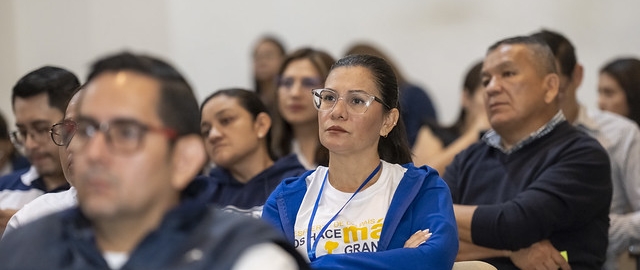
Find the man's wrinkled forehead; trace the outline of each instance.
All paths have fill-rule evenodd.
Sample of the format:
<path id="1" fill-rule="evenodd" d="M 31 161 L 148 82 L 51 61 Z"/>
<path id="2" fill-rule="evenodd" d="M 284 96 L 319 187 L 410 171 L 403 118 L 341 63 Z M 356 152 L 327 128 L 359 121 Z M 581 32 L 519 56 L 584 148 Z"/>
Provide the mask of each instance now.
<path id="1" fill-rule="evenodd" d="M 520 67 L 524 65 L 536 65 L 532 60 L 533 54 L 531 50 L 526 46 L 522 44 L 503 44 L 493 50 L 488 52 L 483 62 L 483 65 L 481 70 L 481 74 L 487 74 L 494 70 L 504 70 L 504 69 Z"/>

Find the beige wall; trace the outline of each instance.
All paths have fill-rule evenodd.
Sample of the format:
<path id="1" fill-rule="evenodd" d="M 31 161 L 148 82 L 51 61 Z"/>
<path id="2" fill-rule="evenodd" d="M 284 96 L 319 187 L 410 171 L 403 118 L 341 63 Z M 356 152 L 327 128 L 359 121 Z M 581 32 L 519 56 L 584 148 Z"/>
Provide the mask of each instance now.
<path id="1" fill-rule="evenodd" d="M 508 36 L 527 34 L 544 27 L 562 31 L 577 45 L 579 60 L 585 64 L 585 80 L 578 96 L 589 107 L 596 107 L 596 92 L 597 69 L 606 61 L 617 55 L 632 55 L 640 58 L 639 1 L 628 0 L 606 1 L 564 0 L 514 1 L 490 0 L 439 0 L 433 1 L 411 0 L 391 1 L 373 0 L 329 0 L 321 1 L 301 0 L 238 1 L 170 0 L 101 1 L 97 0 L 6 0 L 0 2 L 0 52 L 2 72 L 0 76 L 0 110 L 10 115 L 10 88 L 19 76 L 42 65 L 53 64 L 71 69 L 84 79 L 90 62 L 99 56 L 126 48 L 136 51 L 149 52 L 166 58 L 183 71 L 196 89 L 199 99 L 219 88 L 232 86 L 251 87 L 249 53 L 253 42 L 263 33 L 273 33 L 282 38 L 290 49 L 306 45 L 326 49 L 337 58 L 354 40 L 368 40 L 376 43 L 392 56 L 406 76 L 417 83 L 428 88 L 444 123 L 455 119 L 459 104 L 461 77 L 471 62 L 480 58 L 491 43 Z"/>
<path id="2" fill-rule="evenodd" d="M 15 34 L 15 29 L 13 11 L 13 1 L 0 1 L 0 83 L 0 110 L 10 126 L 14 123 L 11 106 L 11 92 L 12 82 L 17 75 L 16 69 L 15 68 L 17 64 L 15 53 L 16 49 L 15 44 L 16 39 Z"/>

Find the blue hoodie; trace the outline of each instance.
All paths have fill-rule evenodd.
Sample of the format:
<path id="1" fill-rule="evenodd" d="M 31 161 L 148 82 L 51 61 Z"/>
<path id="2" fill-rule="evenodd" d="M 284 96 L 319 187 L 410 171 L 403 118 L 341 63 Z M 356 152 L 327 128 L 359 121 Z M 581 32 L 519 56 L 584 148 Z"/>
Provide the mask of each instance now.
<path id="1" fill-rule="evenodd" d="M 418 168 L 410 163 L 402 166 L 407 169 L 395 193 L 385 218 L 381 235 L 378 244 L 377 252 L 368 252 L 326 255 L 319 257 L 311 263 L 312 268 L 317 269 L 451 269 L 458 251 L 458 236 L 452 201 L 449 188 L 433 169 L 426 166 Z M 286 238 L 290 243 L 294 244 L 294 226 L 298 211 L 307 189 L 305 179 L 314 171 L 309 171 L 299 177 L 286 179 L 276 188 L 267 201 L 263 210 L 263 219 L 272 224 L 279 230 L 283 232 Z M 433 235 L 423 244 L 416 248 L 403 248 L 404 244 L 414 232 L 428 228 Z"/>
<path id="2" fill-rule="evenodd" d="M 296 177 L 307 171 L 299 162 L 296 154 L 291 154 L 278 160 L 270 167 L 261 172 L 251 179 L 246 183 L 241 183 L 232 176 L 229 171 L 223 168 L 217 167 L 210 171 L 208 179 L 213 184 L 213 193 L 210 202 L 230 210 L 231 208 L 235 212 L 256 212 L 258 218 L 262 211 L 262 207 L 270 194 L 284 178 Z"/>

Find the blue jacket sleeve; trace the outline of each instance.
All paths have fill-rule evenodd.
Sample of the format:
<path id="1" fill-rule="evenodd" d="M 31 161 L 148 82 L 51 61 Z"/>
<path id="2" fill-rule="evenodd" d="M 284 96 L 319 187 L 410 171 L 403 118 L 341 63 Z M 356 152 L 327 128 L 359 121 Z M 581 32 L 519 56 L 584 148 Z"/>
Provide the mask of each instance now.
<path id="1" fill-rule="evenodd" d="M 339 254 L 322 256 L 311 263 L 312 268 L 317 269 L 451 269 L 458 251 L 458 236 L 450 193 L 444 181 L 434 173 L 426 176 L 422 185 L 419 189 L 412 185 L 401 185 L 393 198 L 399 197 L 398 203 L 392 202 L 388 216 L 386 220 L 400 219 L 395 230 L 393 225 L 387 223 L 383 229 L 383 237 L 392 237 L 385 251 Z M 412 234 L 421 229 L 429 229 L 432 235 L 425 243 L 416 248 L 403 248 L 404 244 Z M 408 206 L 402 206 L 403 201 L 414 198 Z M 403 181 L 413 181 L 410 179 L 403 179 Z"/>
<path id="2" fill-rule="evenodd" d="M 298 210 L 306 192 L 306 187 L 305 178 L 314 171 L 307 171 L 300 176 L 285 179 L 276 187 L 267 200 L 263 207 L 262 219 L 268 223 L 273 225 L 276 230 L 281 231 L 288 241 L 293 244 L 295 240 L 294 235 L 294 226 Z"/>
<path id="3" fill-rule="evenodd" d="M 284 235 L 286 235 L 280 216 L 279 210 L 277 204 L 277 195 L 281 193 L 283 186 L 283 182 L 276 187 L 276 188 L 271 194 L 263 206 L 262 219 L 273 226 L 276 230 L 281 232 Z M 287 241 L 293 242 L 293 239 L 289 239 L 287 236 Z"/>
<path id="4" fill-rule="evenodd" d="M 366 252 L 346 254 L 336 254 L 328 256 L 322 256 L 310 264 L 312 269 L 319 270 L 325 269 L 329 270 L 338 269 L 363 269 L 372 270 L 405 269 L 409 270 L 418 269 L 451 269 L 455 258 L 455 253 L 452 260 L 448 260 L 437 257 L 442 254 L 426 254 L 427 250 L 419 248 L 412 249 L 408 248 L 400 248 L 379 252 Z"/>

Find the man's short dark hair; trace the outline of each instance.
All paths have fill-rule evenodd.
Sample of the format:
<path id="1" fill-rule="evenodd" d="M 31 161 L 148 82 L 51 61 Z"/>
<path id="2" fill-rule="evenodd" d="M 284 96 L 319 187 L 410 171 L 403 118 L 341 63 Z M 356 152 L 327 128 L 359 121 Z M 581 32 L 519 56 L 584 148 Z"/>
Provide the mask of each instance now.
<path id="1" fill-rule="evenodd" d="M 69 101 L 80 85 L 79 81 L 73 73 L 65 69 L 51 66 L 45 66 L 28 73 L 20 78 L 13 88 L 12 95 L 12 107 L 17 97 L 22 98 L 27 98 L 42 94 L 47 94 L 50 106 L 64 112 Z"/>
<path id="2" fill-rule="evenodd" d="M 532 60 L 536 64 L 537 68 L 541 75 L 545 75 L 551 73 L 557 73 L 557 70 L 554 55 L 548 45 L 543 41 L 537 38 L 532 37 L 528 36 L 517 36 L 504 39 L 497 42 L 488 48 L 487 54 L 493 51 L 502 45 L 523 45 L 527 47 L 531 52 L 532 56 Z"/>
<path id="3" fill-rule="evenodd" d="M 543 29 L 539 32 L 535 33 L 530 36 L 537 38 L 543 41 L 548 45 L 558 61 L 560 65 L 560 72 L 567 77 L 571 78 L 574 70 L 577 63 L 577 59 L 574 46 L 572 44 L 568 39 L 559 33 Z"/>
<path id="4" fill-rule="evenodd" d="M 190 134 L 200 134 L 200 116 L 198 104 L 192 89 L 189 84 L 185 79 L 174 67 L 160 59 L 149 56 L 141 55 L 137 55 L 127 52 L 123 52 L 114 55 L 108 56 L 97 61 L 93 64 L 87 79 L 87 84 L 96 77 L 107 72 L 130 71 L 138 73 L 152 78 L 158 81 L 160 85 L 160 100 L 157 106 L 157 112 L 164 125 L 175 130 L 179 136 Z"/>

